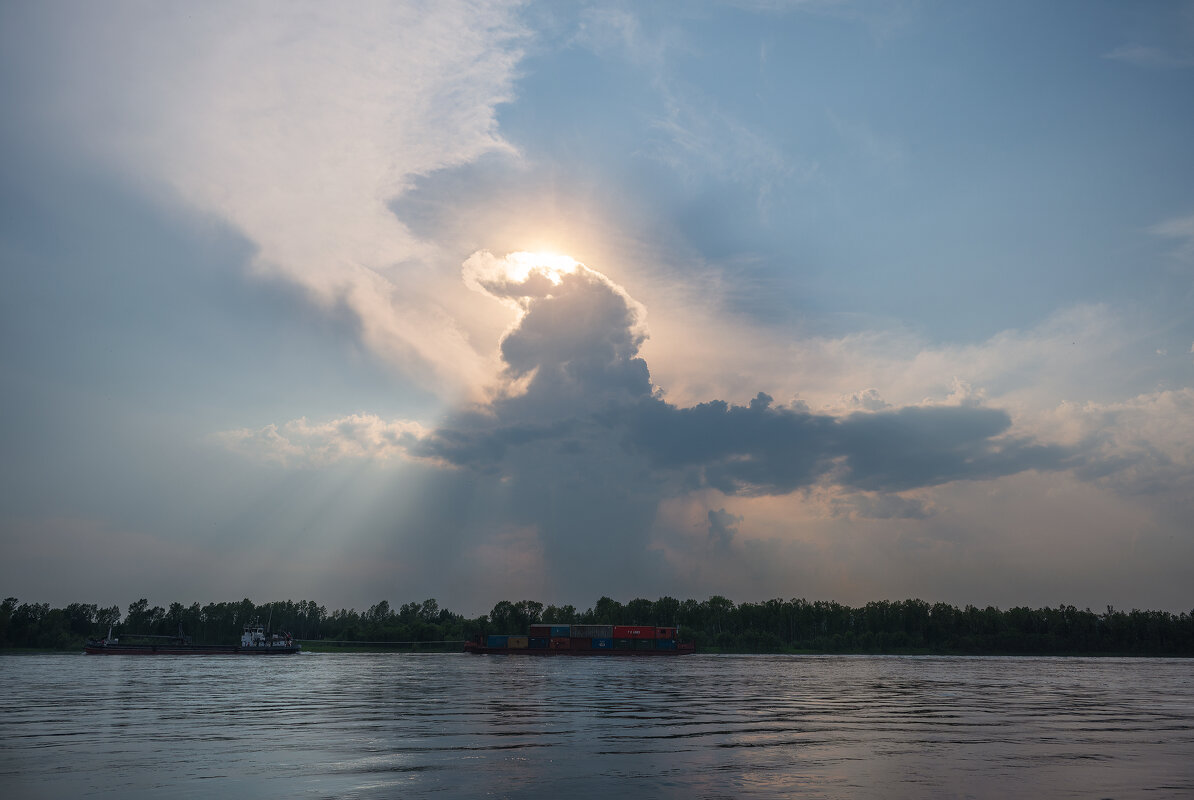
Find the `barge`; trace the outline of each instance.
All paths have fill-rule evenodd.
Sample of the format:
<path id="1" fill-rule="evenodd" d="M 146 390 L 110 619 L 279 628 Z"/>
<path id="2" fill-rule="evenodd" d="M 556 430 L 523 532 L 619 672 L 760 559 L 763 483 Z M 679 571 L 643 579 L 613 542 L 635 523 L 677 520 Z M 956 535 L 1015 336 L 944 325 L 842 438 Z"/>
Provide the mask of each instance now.
<path id="1" fill-rule="evenodd" d="M 694 642 L 680 642 L 678 628 L 665 626 L 563 625 L 531 625 L 526 635 L 478 635 L 464 645 L 464 652 L 479 655 L 575 656 L 610 656 L 614 657 L 635 656 L 675 656 L 695 653 Z"/>
<path id="2" fill-rule="evenodd" d="M 240 645 L 206 645 L 193 643 L 191 637 L 183 635 L 181 625 L 177 636 L 132 635 L 138 641 L 124 642 L 113 636 L 110 629 L 107 637 L 97 640 L 88 640 L 84 649 L 85 654 L 116 655 L 278 655 L 295 654 L 301 652 L 301 645 L 293 640 L 290 634 L 267 632 L 264 625 L 257 619 L 244 625 Z"/>

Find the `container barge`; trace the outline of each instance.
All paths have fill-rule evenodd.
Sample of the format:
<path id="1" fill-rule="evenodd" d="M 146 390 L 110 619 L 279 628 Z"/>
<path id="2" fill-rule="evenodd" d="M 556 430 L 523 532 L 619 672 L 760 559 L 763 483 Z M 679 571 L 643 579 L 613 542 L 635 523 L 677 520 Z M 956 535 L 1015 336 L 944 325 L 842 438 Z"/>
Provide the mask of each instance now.
<path id="1" fill-rule="evenodd" d="M 122 642 L 109 631 L 108 636 L 98 640 L 88 640 L 84 649 L 85 654 L 100 655 L 276 655 L 295 654 L 301 652 L 301 645 L 293 640 L 289 633 L 269 633 L 258 619 L 244 625 L 240 645 L 212 645 L 194 644 L 189 636 L 185 636 L 180 628 L 177 636 L 133 635 L 135 642 Z"/>
<path id="2" fill-rule="evenodd" d="M 678 627 L 627 625 L 541 625 L 531 625 L 526 635 L 478 635 L 463 646 L 466 653 L 479 654 L 546 656 L 676 656 L 695 652 L 694 642 L 680 642 Z"/>

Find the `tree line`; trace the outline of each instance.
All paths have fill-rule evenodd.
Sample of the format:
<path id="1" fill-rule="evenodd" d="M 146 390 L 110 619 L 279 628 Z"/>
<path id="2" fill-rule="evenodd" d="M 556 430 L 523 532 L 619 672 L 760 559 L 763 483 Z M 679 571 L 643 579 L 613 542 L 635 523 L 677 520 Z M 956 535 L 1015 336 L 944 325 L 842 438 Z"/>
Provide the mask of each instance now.
<path id="1" fill-rule="evenodd" d="M 721 595 L 701 601 L 662 597 L 654 601 L 640 598 L 624 603 L 603 596 L 588 610 L 529 601 L 499 601 L 487 615 L 472 619 L 440 607 L 434 598 L 393 607 L 384 600 L 363 611 L 337 609 L 332 612 L 314 601 L 238 602 L 152 606 L 144 598 L 131 603 L 123 616 L 118 606 L 73 603 L 61 609 L 8 597 L 0 605 L 0 648 L 75 649 L 111 630 L 117 635 L 174 635 L 181 630 L 199 643 L 237 642 L 243 625 L 256 619 L 307 642 L 360 643 L 378 647 L 382 643 L 453 643 L 486 633 L 523 633 L 534 623 L 679 625 L 682 639 L 695 641 L 699 651 L 767 653 L 802 652 L 841 653 L 1077 654 L 1194 656 L 1194 613 L 1107 609 L 1101 613 L 1069 606 L 1038 608 L 957 607 L 943 603 L 930 604 L 921 600 L 875 601 L 856 608 L 834 602 L 778 599 L 737 604 Z"/>

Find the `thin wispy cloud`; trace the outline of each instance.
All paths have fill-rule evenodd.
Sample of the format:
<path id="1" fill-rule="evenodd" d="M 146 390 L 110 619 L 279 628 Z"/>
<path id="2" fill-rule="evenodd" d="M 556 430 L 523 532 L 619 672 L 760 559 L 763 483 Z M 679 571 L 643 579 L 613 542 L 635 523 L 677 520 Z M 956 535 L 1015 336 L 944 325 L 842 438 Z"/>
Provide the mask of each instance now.
<path id="1" fill-rule="evenodd" d="M 834 127 L 842 138 L 855 147 L 860 154 L 882 168 L 893 169 L 903 168 L 907 161 L 906 149 L 895 139 L 882 135 L 864 122 L 846 120 L 832 110 L 826 113 Z"/>
<path id="2" fill-rule="evenodd" d="M 133 14 L 119 8 L 77 5 L 68 35 L 50 42 L 54 80 L 46 105 L 72 146 L 85 148 L 139 177 L 151 190 L 230 223 L 256 246 L 255 268 L 297 282 L 324 308 L 346 307 L 359 319 L 362 339 L 370 347 L 439 390 L 468 390 L 484 380 L 486 365 L 435 295 L 440 246 L 415 237 L 387 207 L 421 175 L 472 161 L 485 154 L 515 152 L 497 131 L 496 108 L 511 99 L 524 31 L 513 16 L 518 4 L 446 2 L 426 5 L 381 4 L 358 7 L 350 15 L 328 5 L 308 4 L 302 13 L 275 14 L 270 8 L 214 3 L 199 9 L 159 5 Z"/>
<path id="3" fill-rule="evenodd" d="M 1134 43 L 1119 46 L 1104 54 L 1104 58 L 1122 62 L 1140 67 L 1156 69 L 1185 69 L 1194 67 L 1194 56 L 1170 51 L 1161 47 Z"/>
<path id="4" fill-rule="evenodd" d="M 373 414 L 358 414 L 320 423 L 313 423 L 304 418 L 264 426 L 257 429 L 236 429 L 215 434 L 217 441 L 231 450 L 250 456 L 292 467 L 325 466 L 344 461 L 362 460 L 382 462 L 409 455 L 410 448 L 425 432 L 424 427 L 412 421 L 384 420 Z"/>
<path id="5" fill-rule="evenodd" d="M 1172 240 L 1176 243 L 1175 256 L 1185 261 L 1194 261 L 1194 215 L 1166 220 L 1149 228 L 1149 232 L 1157 236 Z"/>

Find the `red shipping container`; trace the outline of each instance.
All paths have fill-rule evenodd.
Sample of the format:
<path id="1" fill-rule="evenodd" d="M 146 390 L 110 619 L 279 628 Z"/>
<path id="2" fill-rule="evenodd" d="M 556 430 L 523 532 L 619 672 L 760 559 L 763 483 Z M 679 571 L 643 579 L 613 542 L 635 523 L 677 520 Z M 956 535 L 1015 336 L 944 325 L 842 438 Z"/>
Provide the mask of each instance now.
<path id="1" fill-rule="evenodd" d="M 570 640 L 568 637 L 557 637 L 549 639 L 549 649 L 556 650 L 570 650 Z"/>
<path id="2" fill-rule="evenodd" d="M 528 637 L 539 638 L 550 638 L 551 634 L 551 625 L 530 625 L 528 633 Z"/>
<path id="3" fill-rule="evenodd" d="M 656 638 L 656 629 L 652 626 L 614 626 L 614 639 L 652 639 Z"/>
<path id="4" fill-rule="evenodd" d="M 677 631 L 675 627 L 657 627 L 655 639 L 675 639 Z"/>
<path id="5" fill-rule="evenodd" d="M 570 649 L 574 651 L 586 651 L 591 649 L 591 638 L 570 638 Z"/>

